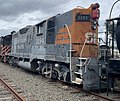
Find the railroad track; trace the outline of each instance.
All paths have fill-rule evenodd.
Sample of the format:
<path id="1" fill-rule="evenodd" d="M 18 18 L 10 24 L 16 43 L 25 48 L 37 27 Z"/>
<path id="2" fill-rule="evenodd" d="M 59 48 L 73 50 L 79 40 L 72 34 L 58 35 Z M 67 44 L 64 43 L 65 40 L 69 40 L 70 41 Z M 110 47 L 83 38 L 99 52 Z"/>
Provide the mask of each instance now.
<path id="1" fill-rule="evenodd" d="M 29 97 L 31 96 L 27 97 L 29 96 L 25 96 L 25 94 L 23 90 L 21 90 L 21 88 L 16 86 L 13 82 L 9 80 L 10 79 L 3 75 L 0 75 L 0 101 L 37 101 L 32 99 L 32 98 Z"/>
<path id="2" fill-rule="evenodd" d="M 101 93 L 101 94 L 93 92 L 86 91 L 82 89 L 82 88 L 77 85 L 69 84 L 70 83 L 65 83 L 61 81 L 56 81 L 62 84 L 64 86 L 66 86 L 62 88 L 65 88 L 65 90 L 67 86 L 68 88 L 67 89 L 72 88 L 70 92 L 71 93 L 76 94 L 77 93 L 82 95 L 80 97 L 82 98 L 83 96 L 83 100 L 86 101 L 120 101 L 120 94 L 115 98 L 114 93 L 112 96 L 114 97 L 113 99 L 110 95 L 108 97 L 106 93 Z M 49 80 L 49 82 L 53 82 L 54 84 L 54 80 Z"/>
<path id="3" fill-rule="evenodd" d="M 99 101 L 99 99 L 102 99 L 100 101 L 117 101 L 114 99 L 110 98 L 106 96 L 101 95 L 97 93 L 86 91 L 81 88 L 77 88 L 79 87 L 75 88 L 77 87 L 74 88 L 78 90 L 76 91 L 70 92 L 73 93 L 78 93 L 82 91 L 83 92 L 84 92 L 90 96 L 90 95 L 96 97 L 95 99 Z"/>
<path id="4" fill-rule="evenodd" d="M 90 91 L 86 91 L 79 87 L 78 86 L 74 86 L 74 85 L 69 85 L 75 89 L 75 91 L 71 91 L 71 93 L 80 93 L 80 92 L 83 92 L 86 93 L 88 96 L 95 96 L 93 97 L 94 99 L 93 99 L 94 101 L 118 101 L 119 100 L 120 101 L 120 95 L 118 95 L 115 99 L 114 93 L 112 96 L 114 96 L 113 98 L 111 96 L 107 96 L 107 93 L 101 93 L 100 95 L 99 93 L 91 92 Z M 94 97 L 95 97 L 95 98 Z M 100 100 L 101 99 L 101 100 Z M 91 101 L 92 101 L 92 100 Z"/>
<path id="5" fill-rule="evenodd" d="M 77 97 L 74 99 L 81 99 L 76 101 L 119 101 L 120 101 L 120 95 L 116 97 L 118 97 L 118 99 L 116 100 L 115 98 L 114 100 L 115 96 L 114 97 L 114 98 L 110 96 L 112 95 L 106 96 L 107 94 L 106 93 L 102 94 L 104 93 L 100 94 L 92 92 L 89 92 L 85 91 L 81 88 L 75 85 L 71 85 L 67 83 L 65 83 L 61 81 L 53 81 L 52 79 L 46 78 L 43 76 L 45 79 L 46 80 L 48 81 L 46 83 L 52 84 L 58 87 L 59 88 L 61 88 L 63 85 L 63 91 L 65 89 L 66 91 L 66 87 L 64 86 L 68 86 L 67 90 L 69 90 L 71 94 L 71 95 L 75 95 Z M 9 82 L 10 81 L 6 79 L 8 78 L 4 78 L 4 75 L 3 78 Z M 30 71 L 30 75 L 31 73 L 34 77 L 35 75 L 34 73 L 33 75 Z M 29 101 L 36 101 L 34 100 L 26 100 Z M 37 76 L 42 76 L 40 75 L 39 75 Z M 65 101 L 70 101 L 68 100 L 67 100 Z M 41 94 L 40 96 L 42 96 Z M 44 97 L 46 97 L 45 95 Z M 2 101 L 1 99 L 0 101 Z M 8 101 L 10 101 L 9 99 Z M 57 82 L 59 83 L 56 83 Z M 61 85 L 58 85 L 59 84 Z"/>

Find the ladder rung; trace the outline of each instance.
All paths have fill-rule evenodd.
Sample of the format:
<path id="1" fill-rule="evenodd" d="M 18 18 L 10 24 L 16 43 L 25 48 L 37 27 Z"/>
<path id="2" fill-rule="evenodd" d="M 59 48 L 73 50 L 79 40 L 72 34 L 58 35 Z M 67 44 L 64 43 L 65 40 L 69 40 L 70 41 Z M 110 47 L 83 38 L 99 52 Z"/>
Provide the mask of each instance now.
<path id="1" fill-rule="evenodd" d="M 87 60 L 89 58 L 83 58 L 79 57 L 79 60 Z"/>
<path id="2" fill-rule="evenodd" d="M 73 73 L 81 75 L 81 73 L 79 72 L 75 72 Z"/>
<path id="3" fill-rule="evenodd" d="M 72 81 L 72 83 L 76 84 L 80 85 L 78 84 L 82 84 L 82 79 L 76 77 L 75 81 Z"/>
<path id="4" fill-rule="evenodd" d="M 72 83 L 77 84 L 82 84 L 80 82 L 72 81 Z"/>
<path id="5" fill-rule="evenodd" d="M 103 81 L 99 81 L 102 83 L 107 84 L 107 82 Z"/>
<path id="6" fill-rule="evenodd" d="M 77 50 L 69 50 L 67 51 L 75 52 Z"/>
<path id="7" fill-rule="evenodd" d="M 84 66 L 80 64 L 76 64 L 76 66 L 80 66 L 78 67 Z"/>
<path id="8" fill-rule="evenodd" d="M 46 75 L 47 75 L 51 73 L 51 71 L 48 71 L 43 73 Z"/>

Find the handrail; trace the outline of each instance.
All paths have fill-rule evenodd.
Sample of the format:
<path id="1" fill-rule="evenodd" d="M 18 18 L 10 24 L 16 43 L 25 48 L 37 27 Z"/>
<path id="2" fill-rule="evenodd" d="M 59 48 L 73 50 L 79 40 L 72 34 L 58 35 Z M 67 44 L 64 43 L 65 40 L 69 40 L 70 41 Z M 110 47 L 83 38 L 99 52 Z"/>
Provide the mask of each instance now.
<path id="1" fill-rule="evenodd" d="M 91 58 L 88 58 L 88 62 L 87 63 L 85 67 L 85 72 L 84 73 L 88 72 L 87 71 L 87 67 L 86 66 L 88 66 L 90 64 L 91 60 Z"/>
<path id="2" fill-rule="evenodd" d="M 80 53 L 80 58 L 82 58 L 82 54 L 86 43 L 87 41 L 87 37 L 84 42 L 83 46 Z M 80 66 L 82 66 L 82 60 L 80 60 Z M 86 72 L 86 67 L 85 70 Z"/>
<path id="3" fill-rule="evenodd" d="M 80 57 L 82 57 L 82 55 L 85 45 L 87 41 L 87 37 L 84 42 L 83 46 L 80 53 Z"/>
<path id="4" fill-rule="evenodd" d="M 83 46 L 80 53 L 80 57 L 82 58 L 82 54 L 86 43 L 87 41 L 87 37 L 84 42 Z M 80 61 L 80 65 L 82 65 L 81 59 Z"/>
<path id="5" fill-rule="evenodd" d="M 72 39 L 71 34 L 69 28 L 67 24 L 65 24 L 65 26 L 67 29 L 69 35 L 70 41 L 70 53 L 69 51 L 70 57 L 70 81 L 72 81 L 72 72 L 71 74 L 72 70 Z"/>
<path id="6" fill-rule="evenodd" d="M 83 46 L 80 53 L 80 57 L 82 57 L 82 54 L 85 47 L 86 41 L 87 43 L 87 37 L 84 42 Z"/>

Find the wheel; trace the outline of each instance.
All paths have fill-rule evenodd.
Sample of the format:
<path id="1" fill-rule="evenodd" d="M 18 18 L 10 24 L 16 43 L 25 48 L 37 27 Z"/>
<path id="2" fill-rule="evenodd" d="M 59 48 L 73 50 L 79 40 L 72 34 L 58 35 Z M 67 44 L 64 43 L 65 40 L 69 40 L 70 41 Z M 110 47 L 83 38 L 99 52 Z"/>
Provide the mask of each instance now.
<path id="1" fill-rule="evenodd" d="M 58 76 L 58 72 L 57 71 L 53 69 L 52 72 L 51 78 L 55 80 L 57 80 L 59 75 Z"/>
<path id="2" fill-rule="evenodd" d="M 52 66 L 49 64 L 45 64 L 42 69 L 42 75 L 43 75 L 47 78 L 51 78 L 51 77 L 52 73 L 51 75 L 52 71 Z"/>

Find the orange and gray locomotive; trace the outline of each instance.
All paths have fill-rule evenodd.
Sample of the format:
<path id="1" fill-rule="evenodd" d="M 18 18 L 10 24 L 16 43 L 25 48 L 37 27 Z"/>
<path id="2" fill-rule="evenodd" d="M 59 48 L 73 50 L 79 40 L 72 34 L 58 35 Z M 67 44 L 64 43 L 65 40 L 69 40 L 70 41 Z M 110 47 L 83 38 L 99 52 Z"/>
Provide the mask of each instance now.
<path id="1" fill-rule="evenodd" d="M 98 21 L 100 16 L 99 5 L 97 2 L 96 4 L 92 4 L 89 8 L 81 8 L 79 7 L 69 11 L 62 14 L 59 14 L 50 18 L 46 19 L 35 25 L 29 25 L 21 29 L 17 32 L 13 31 L 14 32 L 11 32 L 12 39 L 11 40 L 11 46 L 10 50 L 8 54 L 4 56 L 4 59 L 9 63 L 14 66 L 16 66 L 16 65 L 34 72 L 38 72 L 46 77 L 60 80 L 66 82 L 75 84 L 79 85 L 83 84 L 83 89 L 88 90 L 99 89 L 99 88 L 101 84 L 102 87 L 102 83 L 100 84 L 100 79 L 101 73 L 100 67 L 105 66 L 105 62 L 101 61 L 103 60 L 100 55 L 99 49 L 98 34 Z M 103 87 L 105 87 L 104 85 L 103 83 Z"/>

